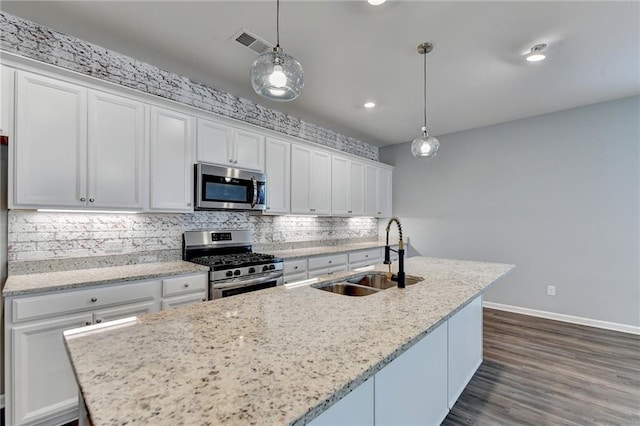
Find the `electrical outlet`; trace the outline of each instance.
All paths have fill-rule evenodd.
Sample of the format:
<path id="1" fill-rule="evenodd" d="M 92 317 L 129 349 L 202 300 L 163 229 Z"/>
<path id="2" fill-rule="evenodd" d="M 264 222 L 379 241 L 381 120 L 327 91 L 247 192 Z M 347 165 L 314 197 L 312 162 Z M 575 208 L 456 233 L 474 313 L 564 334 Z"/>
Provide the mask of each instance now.
<path id="1" fill-rule="evenodd" d="M 547 295 L 550 296 L 556 296 L 556 286 L 552 285 L 548 285 L 547 288 Z"/>

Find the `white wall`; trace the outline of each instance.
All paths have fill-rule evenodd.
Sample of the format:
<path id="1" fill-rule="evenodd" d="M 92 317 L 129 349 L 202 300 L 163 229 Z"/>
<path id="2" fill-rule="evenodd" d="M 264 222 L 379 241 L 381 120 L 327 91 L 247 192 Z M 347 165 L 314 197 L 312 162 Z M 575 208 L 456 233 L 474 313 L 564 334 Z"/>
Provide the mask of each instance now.
<path id="1" fill-rule="evenodd" d="M 486 301 L 634 326 L 640 326 L 640 97 L 631 97 L 439 137 L 441 148 L 435 159 L 414 159 L 408 143 L 380 149 L 381 161 L 394 165 L 393 188 L 394 215 L 400 216 L 406 234 L 411 236 L 412 254 L 512 263 L 517 265 L 516 269 L 487 293 Z M 557 297 L 546 296 L 546 285 L 557 285 Z"/>

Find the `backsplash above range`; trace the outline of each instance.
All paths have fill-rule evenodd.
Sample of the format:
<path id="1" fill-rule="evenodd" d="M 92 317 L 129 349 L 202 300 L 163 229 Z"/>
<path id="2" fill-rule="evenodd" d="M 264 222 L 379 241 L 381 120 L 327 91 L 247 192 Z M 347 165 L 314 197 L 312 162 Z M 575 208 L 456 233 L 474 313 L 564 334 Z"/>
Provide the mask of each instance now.
<path id="1" fill-rule="evenodd" d="M 265 128 L 373 160 L 378 161 L 378 148 L 362 141 L 313 124 L 223 91 L 195 82 L 186 77 L 162 70 L 154 66 L 85 41 L 60 33 L 54 30 L 16 16 L 0 11 L 0 48 L 16 54 L 155 95 L 204 110 L 250 123 Z"/>
<path id="2" fill-rule="evenodd" d="M 246 212 L 228 212 L 206 211 L 183 214 L 104 214 L 48 213 L 15 210 L 8 213 L 8 250 L 9 274 L 24 273 L 19 264 L 25 261 L 61 260 L 67 258 L 80 258 L 119 257 L 122 264 L 149 261 L 177 260 L 181 258 L 182 235 L 185 230 L 216 229 L 251 229 L 254 237 L 254 250 L 267 246 L 271 249 L 283 249 L 372 240 L 378 239 L 378 219 L 369 217 L 342 218 L 336 217 L 272 216 L 253 215 Z M 73 265 L 66 264 L 65 268 L 73 269 Z M 53 269 L 53 265 L 42 269 Z"/>

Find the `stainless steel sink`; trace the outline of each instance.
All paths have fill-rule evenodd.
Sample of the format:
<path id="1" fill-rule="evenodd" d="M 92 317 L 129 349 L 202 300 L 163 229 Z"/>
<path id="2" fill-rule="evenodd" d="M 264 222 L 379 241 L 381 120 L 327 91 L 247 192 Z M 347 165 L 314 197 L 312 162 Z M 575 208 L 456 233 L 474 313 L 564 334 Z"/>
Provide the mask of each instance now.
<path id="1" fill-rule="evenodd" d="M 380 273 L 376 274 L 368 274 L 354 277 L 347 279 L 347 282 L 360 285 L 382 290 L 397 286 L 397 282 L 388 279 L 386 275 L 387 274 Z M 415 284 L 423 280 L 423 279 L 419 277 L 409 276 L 405 276 L 405 282 L 406 286 Z"/>
<path id="2" fill-rule="evenodd" d="M 374 294 L 378 292 L 379 290 L 362 286 L 354 285 L 347 283 L 334 283 L 324 286 L 315 288 L 319 288 L 318 289 L 339 294 L 351 296 L 364 296 Z"/>

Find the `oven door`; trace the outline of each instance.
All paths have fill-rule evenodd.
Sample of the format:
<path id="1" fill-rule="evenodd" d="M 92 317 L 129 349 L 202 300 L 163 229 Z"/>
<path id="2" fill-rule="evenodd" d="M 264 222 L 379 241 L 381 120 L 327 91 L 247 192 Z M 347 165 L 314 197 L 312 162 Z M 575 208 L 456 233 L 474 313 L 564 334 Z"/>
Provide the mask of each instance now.
<path id="1" fill-rule="evenodd" d="M 264 210 L 266 206 L 266 174 L 239 169 L 227 168 L 198 162 L 195 167 L 195 193 L 197 209 L 221 209 Z"/>
<path id="2" fill-rule="evenodd" d="M 216 281 L 212 281 L 210 284 L 209 294 L 211 299 L 217 299 L 250 292 L 277 286 L 283 284 L 283 275 L 282 271 L 276 271 L 245 278 L 240 278 Z"/>

